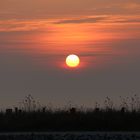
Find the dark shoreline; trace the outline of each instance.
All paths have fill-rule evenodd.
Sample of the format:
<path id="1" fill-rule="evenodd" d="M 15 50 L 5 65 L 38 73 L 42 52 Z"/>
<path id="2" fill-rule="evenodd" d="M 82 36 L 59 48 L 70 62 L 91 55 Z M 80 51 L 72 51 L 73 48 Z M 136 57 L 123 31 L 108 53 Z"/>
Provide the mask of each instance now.
<path id="1" fill-rule="evenodd" d="M 105 131 L 119 131 L 132 131 L 130 132 L 140 131 L 140 112 L 131 112 L 129 111 L 125 112 L 114 110 L 98 110 L 84 112 L 80 111 L 70 112 L 60 110 L 62 111 L 53 112 L 49 111 L 43 112 L 29 112 L 9 113 L 0 113 L 0 132 L 16 132 L 20 131 L 21 132 L 33 132 L 31 131 L 41 132 L 45 131 L 49 132 L 60 131 L 58 132 L 69 131 L 98 131 L 102 132 Z"/>
<path id="2" fill-rule="evenodd" d="M 5 140 L 20 140 L 18 139 L 27 140 L 59 140 L 91 140 L 111 140 L 109 139 L 118 140 L 122 139 L 125 140 L 136 140 L 140 139 L 140 132 L 112 132 L 79 132 L 49 132 L 43 133 L 33 132 L 27 133 L 0 133 L 0 139 Z"/>

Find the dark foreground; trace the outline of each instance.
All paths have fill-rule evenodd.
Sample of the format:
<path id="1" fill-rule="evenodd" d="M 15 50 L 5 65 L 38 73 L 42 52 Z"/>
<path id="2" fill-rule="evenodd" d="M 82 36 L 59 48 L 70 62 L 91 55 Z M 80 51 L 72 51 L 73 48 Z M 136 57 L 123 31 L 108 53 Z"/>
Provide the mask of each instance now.
<path id="1" fill-rule="evenodd" d="M 0 116 L 0 132 L 44 132 L 65 131 L 116 131 L 133 131 L 135 132 L 140 131 L 140 112 L 134 112 L 136 111 L 131 112 L 127 111 L 126 112 L 122 111 L 110 110 L 97 110 L 82 112 L 84 111 L 75 111 L 74 109 L 70 111 L 64 111 L 60 110 L 58 111 L 32 112 L 21 112 L 5 113 L 1 113 Z"/>
<path id="2" fill-rule="evenodd" d="M 133 133 L 120 133 L 122 132 L 116 133 L 102 132 L 76 132 L 78 133 L 74 132 L 73 133 L 68 132 L 66 133 L 18 133 L 0 134 L 0 140 L 140 140 L 140 133 L 137 132 Z"/>

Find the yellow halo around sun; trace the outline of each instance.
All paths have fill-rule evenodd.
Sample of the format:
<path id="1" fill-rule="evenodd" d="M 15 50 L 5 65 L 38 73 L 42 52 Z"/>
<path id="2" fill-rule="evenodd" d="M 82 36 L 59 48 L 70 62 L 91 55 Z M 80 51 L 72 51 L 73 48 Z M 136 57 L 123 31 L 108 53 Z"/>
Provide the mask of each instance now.
<path id="1" fill-rule="evenodd" d="M 80 59 L 77 55 L 73 54 L 69 55 L 66 57 L 66 65 L 69 67 L 73 68 L 77 67 L 80 63 Z"/>

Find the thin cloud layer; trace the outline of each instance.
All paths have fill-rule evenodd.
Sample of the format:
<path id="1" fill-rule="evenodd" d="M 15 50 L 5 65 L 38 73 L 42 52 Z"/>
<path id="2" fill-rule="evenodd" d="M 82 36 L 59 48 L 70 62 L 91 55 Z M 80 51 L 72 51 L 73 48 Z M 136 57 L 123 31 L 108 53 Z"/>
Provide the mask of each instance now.
<path id="1" fill-rule="evenodd" d="M 73 24 L 79 23 L 77 24 L 82 23 L 96 23 L 101 21 L 105 19 L 104 15 L 103 17 L 99 17 L 85 18 L 75 19 L 61 20 L 57 22 L 53 22 L 56 24 L 68 24 L 75 23 Z"/>
<path id="2" fill-rule="evenodd" d="M 140 16 L 123 16 L 117 15 L 115 16 L 92 16 L 76 18 L 58 19 L 52 19 L 44 20 L 46 19 L 38 20 L 1 20 L 0 23 L 0 31 L 3 32 L 21 31 L 46 31 L 50 29 L 50 27 L 61 24 L 94 24 L 98 23 L 103 24 L 140 24 Z"/>
<path id="3" fill-rule="evenodd" d="M 118 15 L 114 16 L 96 16 L 92 17 L 92 16 L 85 18 L 79 18 L 71 19 L 61 20 L 53 23 L 58 24 L 72 24 L 87 23 L 140 23 L 140 16 L 121 16 Z"/>

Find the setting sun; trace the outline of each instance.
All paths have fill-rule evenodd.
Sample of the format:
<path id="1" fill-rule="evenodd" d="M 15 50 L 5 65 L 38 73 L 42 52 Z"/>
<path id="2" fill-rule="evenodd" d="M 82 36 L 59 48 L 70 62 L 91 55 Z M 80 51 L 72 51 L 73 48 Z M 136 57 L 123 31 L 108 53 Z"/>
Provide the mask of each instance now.
<path id="1" fill-rule="evenodd" d="M 76 67 L 80 64 L 80 60 L 78 56 L 73 54 L 69 55 L 68 55 L 66 59 L 66 65 L 69 67 L 75 68 Z"/>

